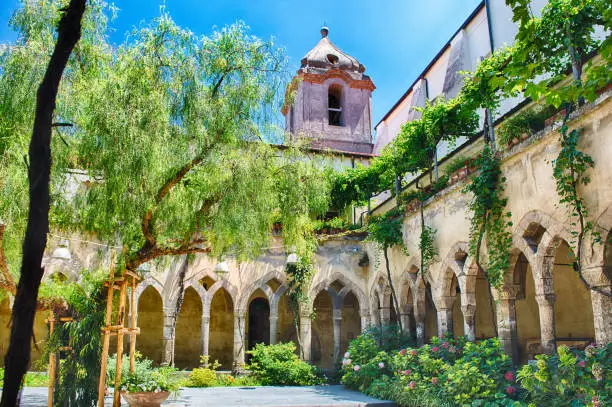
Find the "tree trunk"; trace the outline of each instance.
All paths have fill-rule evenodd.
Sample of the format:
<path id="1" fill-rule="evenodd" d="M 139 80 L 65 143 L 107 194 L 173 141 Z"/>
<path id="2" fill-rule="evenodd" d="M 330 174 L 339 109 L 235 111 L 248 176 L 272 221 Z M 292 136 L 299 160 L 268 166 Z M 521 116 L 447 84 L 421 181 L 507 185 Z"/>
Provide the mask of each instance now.
<path id="1" fill-rule="evenodd" d="M 178 295 L 176 300 L 173 318 L 172 322 L 171 341 L 171 349 L 172 347 L 171 357 L 169 365 L 174 367 L 175 363 L 175 350 L 176 328 L 177 321 L 183 302 L 185 289 L 184 285 L 185 277 L 188 269 L 190 254 L 186 255 L 183 263 L 179 271 L 178 280 L 179 280 Z"/>
<path id="2" fill-rule="evenodd" d="M 388 247 L 384 245 L 383 249 L 388 280 L 392 296 L 393 304 L 394 309 L 395 307 L 397 321 L 399 326 L 400 332 L 403 331 L 401 321 L 401 317 L 399 305 L 396 294 L 394 286 L 392 281 L 389 263 L 388 254 Z"/>
<path id="3" fill-rule="evenodd" d="M 81 34 L 81 21 L 85 8 L 85 0 L 72 0 L 65 10 L 59 23 L 57 41 L 43 79 L 37 91 L 37 99 L 33 131 L 29 149 L 29 216 L 23 244 L 20 277 L 12 313 L 12 323 L 9 348 L 5 360 L 5 371 L 1 407 L 17 406 L 20 386 L 30 363 L 30 348 L 39 287 L 44 271 L 41 265 L 47 241 L 50 201 L 49 187 L 51 163 L 51 146 L 52 120 L 59 84 L 70 55 Z"/>

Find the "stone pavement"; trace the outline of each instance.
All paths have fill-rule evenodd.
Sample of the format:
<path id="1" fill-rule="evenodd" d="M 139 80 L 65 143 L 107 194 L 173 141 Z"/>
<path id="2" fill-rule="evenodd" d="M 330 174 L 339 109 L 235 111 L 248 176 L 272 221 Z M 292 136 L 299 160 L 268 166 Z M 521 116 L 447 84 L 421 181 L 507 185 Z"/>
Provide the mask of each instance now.
<path id="1" fill-rule="evenodd" d="M 374 399 L 357 392 L 349 390 L 339 384 L 332 386 L 292 387 L 226 387 L 204 388 L 189 388 L 181 389 L 178 398 L 166 402 L 161 406 L 168 407 L 178 407 L 195 406 L 212 407 L 216 406 L 231 407 L 344 407 L 395 407 L 395 403 Z M 26 388 L 23 393 L 21 407 L 45 407 L 47 400 L 47 388 Z M 113 400 L 107 396 L 105 405 L 111 406 Z"/>

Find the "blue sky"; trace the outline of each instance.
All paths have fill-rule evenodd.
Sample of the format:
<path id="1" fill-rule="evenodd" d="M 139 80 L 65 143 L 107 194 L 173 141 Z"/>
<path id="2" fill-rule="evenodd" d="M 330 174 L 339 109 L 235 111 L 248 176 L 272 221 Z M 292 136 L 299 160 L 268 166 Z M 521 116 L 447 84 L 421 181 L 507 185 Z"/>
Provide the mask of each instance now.
<path id="1" fill-rule="evenodd" d="M 263 38 L 274 37 L 277 44 L 285 48 L 290 60 L 290 71 L 299 69 L 299 61 L 320 39 L 320 28 L 324 22 L 330 27 L 329 38 L 341 49 L 358 59 L 366 68 L 366 73 L 371 76 L 377 88 L 373 94 L 373 125 L 377 123 L 394 104 L 480 2 L 480 0 L 341 0 L 312 0 L 306 1 L 284 0 L 165 0 L 165 6 L 177 23 L 199 34 L 209 34 L 214 26 L 221 27 L 239 20 L 245 21 L 251 28 L 254 34 Z M 112 24 L 114 31 L 111 36 L 111 42 L 120 43 L 131 28 L 158 15 L 161 0 L 115 0 L 115 5 L 120 9 L 117 18 Z M 20 2 L 16 0 L 3 0 L 4 6 L 0 7 L 0 42 L 13 41 L 16 35 L 8 28 L 8 19 Z"/>

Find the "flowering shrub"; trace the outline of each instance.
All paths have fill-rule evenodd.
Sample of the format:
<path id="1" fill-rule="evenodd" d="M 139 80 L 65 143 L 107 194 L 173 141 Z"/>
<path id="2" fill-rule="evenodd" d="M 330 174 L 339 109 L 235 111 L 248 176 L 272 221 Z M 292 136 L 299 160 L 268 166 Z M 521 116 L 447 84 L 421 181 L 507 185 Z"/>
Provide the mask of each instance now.
<path id="1" fill-rule="evenodd" d="M 564 346 L 559 346 L 557 355 L 536 355 L 536 364 L 523 366 L 518 375 L 521 384 L 529 393 L 531 405 L 580 406 L 606 406 L 612 404 L 612 360 L 612 345 L 608 343 L 607 347 L 597 347 L 590 345 L 582 352 L 573 351 Z"/>
<path id="2" fill-rule="evenodd" d="M 406 348 L 390 351 L 381 351 L 370 333 L 364 333 L 351 343 L 342 363 L 342 382 L 347 386 L 375 397 L 392 400 L 401 406 L 526 406 L 530 407 L 551 406 L 578 406 L 599 407 L 610 404 L 612 385 L 612 374 L 610 370 L 610 344 L 606 349 L 590 346 L 583 352 L 572 351 L 562 346 L 556 356 L 538 356 L 537 366 L 526 365 L 515 374 L 511 360 L 503 351 L 497 338 L 474 342 L 449 338 L 432 338 L 431 343 L 420 348 Z"/>

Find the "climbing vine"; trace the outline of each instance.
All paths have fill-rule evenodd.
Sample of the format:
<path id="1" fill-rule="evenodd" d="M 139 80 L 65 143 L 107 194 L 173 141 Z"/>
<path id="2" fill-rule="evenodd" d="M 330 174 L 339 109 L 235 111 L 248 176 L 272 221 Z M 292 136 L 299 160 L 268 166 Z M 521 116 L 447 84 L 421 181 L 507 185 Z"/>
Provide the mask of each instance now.
<path id="1" fill-rule="evenodd" d="M 589 218 L 589 209 L 579 191 L 579 187 L 588 185 L 591 181 L 587 171 L 595 166 L 592 157 L 576 148 L 580 138 L 580 132 L 576 129 L 569 131 L 567 120 L 570 114 L 566 113 L 563 125 L 560 130 L 561 151 L 553 163 L 553 176 L 556 181 L 556 190 L 561 198 L 559 202 L 569 207 L 571 218 L 575 220 L 571 224 L 576 227 L 571 231 L 572 241 L 568 242 L 575 248 L 575 256 L 573 264 L 573 268 L 587 288 L 609 295 L 605 290 L 600 290 L 590 285 L 583 276 L 581 267 L 583 242 L 587 235 L 592 234 L 595 242 L 601 242 L 601 236 L 594 228 L 594 224 Z"/>
<path id="2" fill-rule="evenodd" d="M 510 264 L 510 253 L 512 241 L 510 213 L 505 210 L 507 200 L 504 196 L 504 185 L 505 179 L 502 174 L 499 156 L 498 158 L 488 145 L 483 148 L 482 154 L 477 160 L 478 172 L 472 179 L 471 183 L 466 186 L 464 192 L 471 192 L 473 197 L 469 205 L 472 214 L 470 232 L 470 255 L 474 257 L 476 264 L 481 265 L 480 256 L 482 244 L 486 242 L 488 256 L 487 267 L 484 268 L 489 282 L 493 287 L 498 288 L 503 282 L 503 277 Z"/>
<path id="3" fill-rule="evenodd" d="M 301 342 L 300 330 L 301 316 L 300 310 L 304 305 L 309 303 L 308 288 L 311 280 L 314 274 L 315 269 L 312 261 L 309 255 L 301 258 L 295 263 L 291 263 L 286 265 L 287 284 L 288 288 L 286 292 L 289 307 L 293 314 L 293 321 L 300 354 L 304 358 L 304 349 Z"/>
<path id="4" fill-rule="evenodd" d="M 433 261 L 438 257 L 438 251 L 434 244 L 436 230 L 431 227 L 427 225 L 422 225 L 422 230 L 421 232 L 419 246 L 421 254 L 421 266 L 420 268 L 423 275 L 425 275 Z"/>
<path id="5" fill-rule="evenodd" d="M 388 282 L 391 291 L 394 308 L 397 316 L 401 315 L 397 296 L 391 276 L 390 266 L 388 253 L 388 249 L 392 247 L 401 247 L 405 252 L 402 229 L 403 221 L 403 207 L 399 206 L 379 216 L 373 216 L 369 218 L 367 227 L 368 233 L 367 241 L 375 243 L 382 251 L 384 256 Z M 398 317 L 398 323 L 400 331 L 402 331 L 402 326 L 401 321 Z"/>

